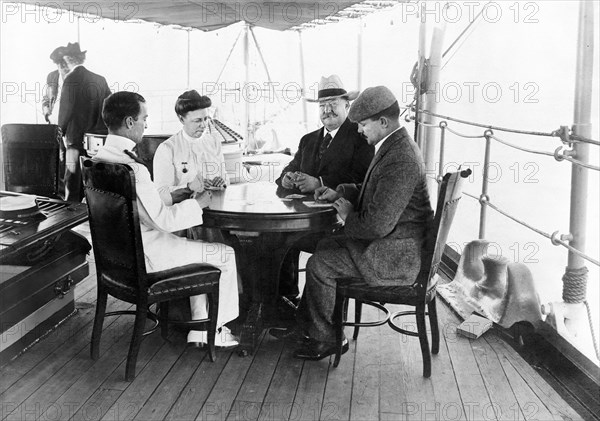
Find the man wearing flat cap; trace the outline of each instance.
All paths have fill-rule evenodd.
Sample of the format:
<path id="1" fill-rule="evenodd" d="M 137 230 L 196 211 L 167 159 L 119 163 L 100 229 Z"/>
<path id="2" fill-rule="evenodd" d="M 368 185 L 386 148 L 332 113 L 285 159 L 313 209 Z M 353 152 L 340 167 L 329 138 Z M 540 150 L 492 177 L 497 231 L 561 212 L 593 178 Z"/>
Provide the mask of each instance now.
<path id="1" fill-rule="evenodd" d="M 363 182 L 358 184 L 341 184 L 334 190 L 317 189 L 315 196 L 331 201 L 344 223 L 343 234 L 332 236 L 321 241 L 308 262 L 306 286 L 297 316 L 298 326 L 281 333 L 277 336 L 301 340 L 303 345 L 294 352 L 294 357 L 310 360 L 318 360 L 335 353 L 335 334 L 332 318 L 336 289 L 336 279 L 360 277 L 373 286 L 408 285 L 414 282 L 420 270 L 422 249 L 427 229 L 433 218 L 426 182 L 425 167 L 420 151 L 405 129 L 400 126 L 398 102 L 390 90 L 382 85 L 365 90 L 351 106 L 348 118 L 358 123 L 359 131 L 375 149 L 375 154 Z M 343 352 L 348 351 L 348 343 L 345 339 Z"/>
<path id="2" fill-rule="evenodd" d="M 60 101 L 60 106 L 58 116 L 58 123 L 65 138 L 66 147 L 65 160 L 65 199 L 69 201 L 80 201 L 83 197 L 83 190 L 79 157 L 85 154 L 83 143 L 85 133 L 107 134 L 107 130 L 101 116 L 103 101 L 111 93 L 105 78 L 88 70 L 83 66 L 86 56 L 86 51 L 81 52 L 79 43 L 69 43 L 62 51 L 63 58 L 69 72 L 64 81 Z"/>
<path id="3" fill-rule="evenodd" d="M 332 75 L 328 77 L 322 77 L 318 85 L 318 96 L 316 100 L 306 99 L 310 102 L 318 102 L 319 114 L 323 127 L 302 137 L 297 151 L 293 159 L 283 170 L 281 175 L 276 181 L 279 187 L 278 194 L 282 196 L 295 193 L 312 193 L 318 188 L 324 186 L 333 188 L 342 183 L 359 183 L 363 180 L 374 153 L 374 148 L 358 133 L 358 126 L 347 118 L 350 102 L 358 96 L 358 91 L 346 91 L 338 75 Z M 280 278 L 280 295 L 294 297 L 298 294 L 296 267 L 300 250 L 312 252 L 319 238 L 312 235 L 302 240 L 289 251 L 283 263 Z"/>

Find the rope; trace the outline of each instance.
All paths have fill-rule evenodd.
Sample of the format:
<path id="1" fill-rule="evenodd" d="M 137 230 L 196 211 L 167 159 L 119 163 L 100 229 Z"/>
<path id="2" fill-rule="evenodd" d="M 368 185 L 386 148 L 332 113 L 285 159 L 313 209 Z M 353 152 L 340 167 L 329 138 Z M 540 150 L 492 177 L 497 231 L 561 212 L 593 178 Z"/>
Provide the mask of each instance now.
<path id="1" fill-rule="evenodd" d="M 584 143 L 587 143 L 600 146 L 600 142 L 594 140 L 578 135 L 574 134 L 570 134 L 570 139 L 573 140 Z"/>
<path id="2" fill-rule="evenodd" d="M 568 156 L 563 156 L 565 160 L 566 160 L 573 163 L 573 164 L 577 165 L 590 169 L 597 171 L 600 171 L 600 167 L 585 163 L 581 161 L 575 159 Z"/>
<path id="3" fill-rule="evenodd" d="M 422 110 L 421 112 L 440 118 L 449 120 L 469 125 L 485 128 L 502 131 L 523 134 L 542 136 L 552 137 L 556 137 L 557 135 L 554 131 L 549 133 L 545 132 L 527 131 L 520 131 L 520 130 L 504 128 L 496 126 L 488 125 L 450 117 L 431 112 L 426 110 Z"/>
<path id="4" fill-rule="evenodd" d="M 581 303 L 585 300 L 586 296 L 588 274 L 588 270 L 586 266 L 575 269 L 567 267 L 565 273 L 562 278 L 563 284 L 562 298 L 564 302 L 574 304 Z"/>
<path id="5" fill-rule="evenodd" d="M 548 239 L 550 239 L 553 244 L 557 245 L 561 245 L 580 257 L 600 267 L 600 262 L 569 245 L 555 235 L 552 235 L 538 229 L 519 219 L 510 215 L 496 206 L 487 199 L 483 199 L 463 191 L 463 194 L 476 200 L 488 206 L 506 217 Z"/>
<path id="6" fill-rule="evenodd" d="M 589 327 L 596 356 L 600 361 L 600 353 L 596 336 L 593 324 L 593 320 L 590 307 L 588 302 L 586 299 L 587 292 L 588 269 L 584 265 L 584 267 L 574 269 L 572 268 L 567 268 L 562 278 L 563 286 L 562 298 L 565 303 L 574 304 L 584 303 L 587 312 Z"/>
<path id="7" fill-rule="evenodd" d="M 587 300 L 585 300 L 584 303 L 586 307 L 588 319 L 588 321 L 590 328 L 591 335 L 597 359 L 600 360 L 600 352 L 597 339 L 595 332 L 595 330 L 593 324 L 593 320 L 591 312 L 590 306 Z"/>
<path id="8" fill-rule="evenodd" d="M 491 138 L 505 145 L 516 149 L 534 154 L 545 155 L 553 157 L 555 156 L 554 153 L 549 152 L 530 149 L 518 146 L 503 140 L 494 135 L 490 135 Z"/>
<path id="9" fill-rule="evenodd" d="M 467 138 L 475 139 L 476 138 L 485 138 L 485 135 L 466 135 L 451 129 L 449 126 L 446 126 L 446 129 L 452 133 L 460 137 Z"/>

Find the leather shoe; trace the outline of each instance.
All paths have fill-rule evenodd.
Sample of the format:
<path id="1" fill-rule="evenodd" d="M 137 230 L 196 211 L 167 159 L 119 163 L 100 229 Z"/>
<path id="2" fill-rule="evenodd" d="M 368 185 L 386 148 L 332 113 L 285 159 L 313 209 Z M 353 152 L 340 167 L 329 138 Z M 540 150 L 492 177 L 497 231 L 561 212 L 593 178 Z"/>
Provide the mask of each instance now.
<path id="1" fill-rule="evenodd" d="M 309 340 L 309 337 L 303 332 L 301 328 L 297 327 L 284 329 L 278 328 L 271 328 L 268 333 L 273 337 L 279 340 L 287 340 L 302 344 Z"/>
<path id="2" fill-rule="evenodd" d="M 294 358 L 307 360 L 316 361 L 320 360 L 328 356 L 336 354 L 336 345 L 328 343 L 318 341 L 311 339 L 305 346 L 294 351 Z M 349 349 L 349 344 L 347 339 L 345 339 L 342 346 L 342 355 L 346 353 Z"/>

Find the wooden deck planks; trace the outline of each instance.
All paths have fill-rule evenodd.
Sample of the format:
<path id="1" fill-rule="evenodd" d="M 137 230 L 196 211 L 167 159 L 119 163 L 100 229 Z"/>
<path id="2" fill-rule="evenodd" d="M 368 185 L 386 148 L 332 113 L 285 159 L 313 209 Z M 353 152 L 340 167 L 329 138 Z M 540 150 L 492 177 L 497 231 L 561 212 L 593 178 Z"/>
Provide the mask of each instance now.
<path id="1" fill-rule="evenodd" d="M 303 365 L 303 361 L 293 358 L 293 352 L 298 345 L 292 341 L 284 341 L 282 350 L 263 404 L 258 419 L 263 421 L 297 419 L 295 408 L 293 404 Z"/>
<path id="2" fill-rule="evenodd" d="M 228 363 L 230 358 L 236 358 L 233 350 L 225 351 L 218 350 L 216 361 L 212 362 L 204 355 L 199 366 L 193 374 L 189 381 L 176 400 L 164 419 L 167 421 L 182 420 L 194 420 L 199 413 L 204 403 L 207 399 L 224 368 Z M 191 350 L 187 350 L 192 355 L 205 351 Z M 199 354 L 196 358 L 200 358 Z"/>
<path id="3" fill-rule="evenodd" d="M 350 420 L 368 420 L 377 418 L 380 410 L 380 382 L 381 346 L 380 339 L 382 327 L 361 328 L 357 339 L 355 343 L 356 351 L 356 359 L 362 363 L 355 366 L 352 385 L 352 392 L 350 406 Z M 378 319 L 382 316 L 368 305 L 363 305 L 363 310 L 362 321 L 370 321 Z M 333 401 L 330 410 L 338 412 L 344 411 Z M 344 363 L 345 354 L 341 359 L 340 365 Z M 352 335 L 352 329 L 348 331 Z"/>
<path id="4" fill-rule="evenodd" d="M 283 342 L 277 340 L 266 333 L 256 354 L 249 370 L 241 386 L 233 403 L 232 410 L 226 420 L 236 420 L 241 419 L 251 421 L 258 420 L 268 390 L 279 360 L 283 346 Z"/>
<path id="5" fill-rule="evenodd" d="M 211 363 L 203 350 L 186 349 L 184 334 L 175 331 L 169 344 L 156 332 L 143 341 L 137 365 L 137 378 L 131 383 L 124 381 L 125 363 L 133 320 L 127 316 L 106 319 L 99 361 L 89 360 L 89 343 L 95 298 L 95 280 L 86 278 L 78 291 L 78 313 L 26 353 L 2 369 L 0 419 L 81 420 L 269 420 L 394 420 L 423 419 L 576 420 L 582 418 L 508 344 L 491 332 L 474 342 L 455 335 L 458 318 L 439 302 L 441 341 L 440 354 L 432 357 L 432 378 L 422 378 L 422 360 L 418 339 L 398 334 L 385 325 L 377 328 L 363 328 L 357 342 L 350 340 L 350 351 L 343 356 L 339 367 L 332 369 L 333 357 L 317 362 L 304 362 L 291 357 L 296 344 L 279 342 L 264 334 L 256 354 L 242 359 L 233 350 L 217 350 L 217 362 Z M 110 308 L 128 308 L 128 304 L 110 300 Z M 366 307 L 365 318 L 375 319 L 377 311 Z M 414 324 L 414 318 L 408 316 L 406 322 Z"/>
<path id="6" fill-rule="evenodd" d="M 196 420 L 206 421 L 213 420 L 225 420 L 230 415 L 230 411 L 237 415 L 238 408 L 234 408 L 233 404 L 240 388 L 253 362 L 255 354 L 244 358 L 239 358 L 234 355 L 230 357 L 227 364 L 216 381 L 212 390 L 208 397 L 202 406 Z M 260 341 L 264 338 L 264 333 Z"/>

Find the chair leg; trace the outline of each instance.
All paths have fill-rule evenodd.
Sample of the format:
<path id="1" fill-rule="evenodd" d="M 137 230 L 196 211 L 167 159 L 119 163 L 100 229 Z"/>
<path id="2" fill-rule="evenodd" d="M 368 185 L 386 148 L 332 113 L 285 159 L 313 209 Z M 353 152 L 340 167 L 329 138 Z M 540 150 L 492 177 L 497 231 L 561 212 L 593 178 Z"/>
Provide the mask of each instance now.
<path id="1" fill-rule="evenodd" d="M 159 304 L 160 320 L 159 322 L 161 326 L 161 335 L 164 340 L 167 340 L 168 336 L 168 330 L 169 328 L 167 320 L 169 319 L 169 303 L 170 302 L 166 301 Z"/>
<path id="2" fill-rule="evenodd" d="M 432 340 L 432 354 L 439 354 L 439 346 L 440 342 L 439 329 L 437 317 L 436 299 L 435 297 L 428 303 L 428 311 L 431 330 Z"/>
<path id="3" fill-rule="evenodd" d="M 126 381 L 131 381 L 135 378 L 136 372 L 136 366 L 137 358 L 141 344 L 146 322 L 148 309 L 146 305 L 138 303 L 136 306 L 136 313 L 133 333 L 126 364 Z"/>
<path id="4" fill-rule="evenodd" d="M 425 304 L 416 306 L 416 314 L 417 330 L 420 342 L 421 349 L 423 361 L 423 377 L 429 378 L 431 374 L 431 356 L 428 342 L 426 326 L 425 319 Z"/>
<path id="5" fill-rule="evenodd" d="M 340 293 L 336 292 L 336 297 L 334 309 L 333 314 L 333 322 L 335 331 L 336 341 L 336 352 L 333 367 L 337 367 L 340 361 L 342 353 L 343 341 L 343 328 L 344 330 L 343 322 L 345 309 L 347 310 L 348 299 L 347 299 Z"/>
<path id="6" fill-rule="evenodd" d="M 356 300 L 355 298 L 355 320 L 356 324 L 361 322 L 362 308 L 362 301 Z M 358 337 L 360 327 L 359 326 L 355 326 L 354 329 L 353 338 L 355 341 Z"/>
<path id="7" fill-rule="evenodd" d="M 217 327 L 217 321 L 219 302 L 219 289 L 218 284 L 212 292 L 207 294 L 207 298 L 209 306 L 209 317 L 210 321 L 207 336 L 209 357 L 212 362 L 216 361 L 215 340 L 216 331 Z"/>
<path id="8" fill-rule="evenodd" d="M 91 343 L 91 347 L 90 351 L 92 360 L 97 360 L 99 357 L 99 352 L 100 344 L 102 333 L 103 321 L 105 316 L 107 301 L 108 294 L 104 290 L 99 288 L 97 294 L 97 300 L 95 316 L 92 334 Z"/>

